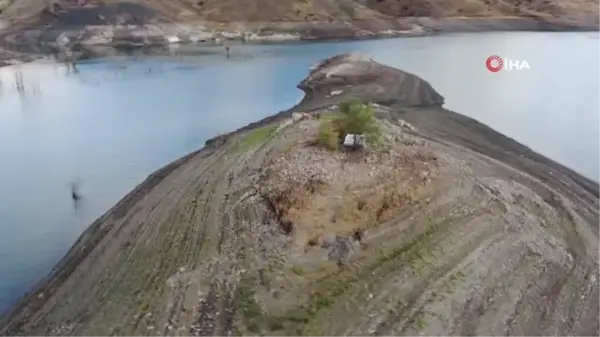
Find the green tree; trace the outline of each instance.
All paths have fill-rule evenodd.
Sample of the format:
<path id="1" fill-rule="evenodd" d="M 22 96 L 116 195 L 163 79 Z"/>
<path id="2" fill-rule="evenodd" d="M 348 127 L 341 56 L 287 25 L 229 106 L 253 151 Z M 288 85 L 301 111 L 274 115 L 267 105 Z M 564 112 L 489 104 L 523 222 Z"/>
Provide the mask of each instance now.
<path id="1" fill-rule="evenodd" d="M 326 119 L 321 123 L 317 143 L 318 145 L 332 150 L 337 150 L 341 142 L 346 134 L 355 134 L 364 135 L 368 143 L 375 144 L 379 141 L 379 131 L 373 109 L 372 104 L 363 104 L 361 101 L 353 100 L 340 104 L 340 112 L 338 116 Z"/>
<path id="2" fill-rule="evenodd" d="M 343 122 L 343 129 L 344 133 L 361 134 L 367 134 L 376 131 L 376 122 L 372 106 L 369 104 L 363 104 L 362 102 L 354 100 L 340 104 L 340 112 L 344 115 Z"/>

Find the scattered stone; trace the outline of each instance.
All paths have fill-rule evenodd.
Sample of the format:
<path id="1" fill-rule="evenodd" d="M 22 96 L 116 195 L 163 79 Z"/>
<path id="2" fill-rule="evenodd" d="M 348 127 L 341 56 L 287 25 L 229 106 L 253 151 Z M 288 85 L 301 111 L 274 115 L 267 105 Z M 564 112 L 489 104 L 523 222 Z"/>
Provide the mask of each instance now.
<path id="1" fill-rule="evenodd" d="M 324 236 L 322 247 L 328 249 L 328 259 L 336 262 L 340 265 L 346 265 L 349 261 L 352 256 L 355 252 L 357 248 L 353 241 L 351 239 L 347 238 L 337 235 L 334 237 L 330 235 Z"/>
<path id="2" fill-rule="evenodd" d="M 351 134 L 347 134 L 344 139 L 343 144 L 345 147 L 350 148 L 354 150 L 360 149 L 366 147 L 366 144 L 364 135 Z"/>

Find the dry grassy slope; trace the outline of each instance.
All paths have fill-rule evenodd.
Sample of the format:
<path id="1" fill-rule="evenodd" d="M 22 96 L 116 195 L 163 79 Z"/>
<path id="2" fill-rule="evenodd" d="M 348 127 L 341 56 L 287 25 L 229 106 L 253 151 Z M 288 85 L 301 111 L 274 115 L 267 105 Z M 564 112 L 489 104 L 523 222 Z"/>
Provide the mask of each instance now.
<path id="1" fill-rule="evenodd" d="M 336 20 L 371 19 L 376 18 L 383 18 L 384 16 L 377 12 L 361 6 L 352 0 L 288 0 L 282 1 L 260 0 L 198 0 L 201 16 L 207 20 L 212 21 L 223 21 L 227 22 L 248 21 L 284 21 L 327 20 L 331 19 Z"/>
<path id="2" fill-rule="evenodd" d="M 598 233 L 592 230 L 598 222 L 598 187 L 573 172 L 528 151 L 520 145 L 472 121 L 435 106 L 417 108 L 404 105 L 403 109 L 375 106 L 385 140 L 367 156 L 326 152 L 307 143 L 316 136 L 319 120 L 280 119 L 263 126 L 235 134 L 152 175 L 143 185 L 90 227 L 45 284 L 0 321 L 0 335 L 228 335 L 238 333 L 276 335 L 393 335 L 397 334 L 456 335 L 598 335 Z M 414 97 L 405 97 L 404 102 L 437 103 L 441 97 L 419 79 L 358 57 L 338 57 L 322 63 L 302 85 L 320 94 L 335 86 L 351 93 L 382 100 L 380 87 L 384 86 L 391 94 L 412 84 Z M 363 245 L 347 238 L 357 228 L 365 229 Z M 310 241 L 332 243 L 327 249 L 310 245 Z M 469 141 L 489 151 L 485 155 L 473 149 Z M 348 266 L 340 269 L 333 260 L 342 257 Z M 357 82 L 351 89 L 338 79 Z M 328 235 L 339 234 L 340 238 L 325 241 Z M 415 121 L 414 126 L 404 123 L 404 117 Z M 389 84 L 394 75 L 398 76 L 396 86 Z"/>
<path id="3" fill-rule="evenodd" d="M 381 13 L 367 8 L 358 4 L 352 0 L 281 0 L 277 1 L 267 0 L 133 0 L 126 1 L 118 0 L 92 0 L 91 3 L 101 4 L 130 3 L 137 3 L 148 7 L 154 10 L 162 17 L 177 21 L 192 21 L 205 20 L 219 22 L 242 22 L 246 21 L 259 22 L 294 21 L 327 20 L 333 19 L 338 20 L 367 19 L 380 18 L 385 17 Z M 6 18 L 17 19 L 38 15 L 51 2 L 60 3 L 62 0 L 15 0 L 13 4 L 7 7 L 1 16 Z"/>
<path id="4" fill-rule="evenodd" d="M 557 1 L 543 0 L 455 0 L 451 1 L 435 0 L 367 0 L 363 1 L 347 0 L 170 0 L 92 0 L 92 2 L 109 4 L 127 2 L 140 4 L 156 10 L 160 17 L 177 21 L 192 21 L 205 20 L 217 22 L 265 22 L 290 21 L 335 20 L 372 19 L 390 17 L 421 16 L 447 17 L 464 16 L 499 16 L 540 15 L 569 16 L 598 13 L 598 0 L 561 0 Z M 18 21 L 22 19 L 37 16 L 49 2 L 59 2 L 64 0 L 14 0 L 13 4 L 7 7 L 1 17 Z M 9 1 L 5 0 L 0 5 L 6 6 Z"/>
<path id="5" fill-rule="evenodd" d="M 398 16 L 402 17 L 409 16 L 443 17 L 464 16 L 527 16 L 546 15 L 559 16 L 568 15 L 591 14 L 598 13 L 598 8 L 599 4 L 598 0 L 578 0 L 574 1 L 566 0 L 560 0 L 556 1 L 548 0 L 455 0 L 451 1 L 437 0 L 368 0 L 368 5 L 372 8 L 392 16 Z"/>

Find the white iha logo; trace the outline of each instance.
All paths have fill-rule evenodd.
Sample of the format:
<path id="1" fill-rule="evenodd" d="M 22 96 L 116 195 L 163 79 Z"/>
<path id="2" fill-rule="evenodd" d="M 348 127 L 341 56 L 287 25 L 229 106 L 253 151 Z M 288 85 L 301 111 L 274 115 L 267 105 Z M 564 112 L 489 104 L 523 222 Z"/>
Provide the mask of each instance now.
<path id="1" fill-rule="evenodd" d="M 491 72 L 507 71 L 511 71 L 530 70 L 530 66 L 526 60 L 517 60 L 505 58 L 501 58 L 500 56 L 496 55 L 492 55 L 487 58 L 485 64 L 487 69 Z"/>

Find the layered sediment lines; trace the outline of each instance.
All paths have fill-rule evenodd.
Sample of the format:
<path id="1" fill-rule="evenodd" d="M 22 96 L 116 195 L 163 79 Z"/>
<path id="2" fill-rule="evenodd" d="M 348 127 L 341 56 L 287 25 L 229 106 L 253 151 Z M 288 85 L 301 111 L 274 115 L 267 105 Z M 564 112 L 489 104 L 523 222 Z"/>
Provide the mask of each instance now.
<path id="1" fill-rule="evenodd" d="M 211 141 L 201 150 L 155 173 L 88 229 L 54 271 L 0 321 L 0 335 L 147 335 L 312 334 L 326 335 L 407 334 L 479 335 L 598 334 L 598 184 L 591 181 L 471 119 L 443 108 L 443 98 L 423 79 L 357 55 L 340 55 L 317 64 L 300 86 L 308 96 L 294 109 Z M 320 125 L 340 103 L 354 97 L 373 102 L 385 146 L 363 154 L 328 151 L 312 146 Z"/>
<path id="2" fill-rule="evenodd" d="M 554 3 L 537 3 L 473 1 L 456 0 L 451 2 L 423 0 L 404 4 L 397 1 L 301 0 L 258 1 L 254 0 L 130 0 L 14 0 L 0 0 L 0 66 L 14 64 L 54 56 L 61 61 L 102 57 L 134 49 L 168 51 L 174 46 L 184 44 L 207 45 L 233 43 L 262 43 L 305 40 L 353 40 L 385 37 L 422 36 L 446 32 L 531 31 L 599 31 L 598 0 L 587 0 L 574 4 L 567 0 Z"/>

